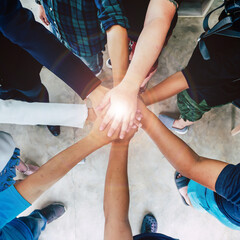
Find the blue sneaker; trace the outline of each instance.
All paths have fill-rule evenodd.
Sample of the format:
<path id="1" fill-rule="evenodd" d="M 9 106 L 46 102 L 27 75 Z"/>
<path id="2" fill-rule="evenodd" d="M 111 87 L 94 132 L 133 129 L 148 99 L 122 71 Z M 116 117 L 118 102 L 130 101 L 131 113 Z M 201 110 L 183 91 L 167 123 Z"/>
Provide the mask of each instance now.
<path id="1" fill-rule="evenodd" d="M 145 216 L 142 223 L 141 230 L 141 234 L 146 233 L 156 233 L 157 231 L 157 227 L 158 227 L 156 218 L 150 213 L 146 215 Z"/>
<path id="2" fill-rule="evenodd" d="M 164 125 L 170 130 L 175 132 L 179 134 L 186 134 L 189 128 L 188 126 L 187 126 L 182 129 L 175 128 L 174 129 L 173 124 L 175 120 L 176 119 L 167 116 L 165 115 L 159 114 L 158 118 L 159 118 Z"/>

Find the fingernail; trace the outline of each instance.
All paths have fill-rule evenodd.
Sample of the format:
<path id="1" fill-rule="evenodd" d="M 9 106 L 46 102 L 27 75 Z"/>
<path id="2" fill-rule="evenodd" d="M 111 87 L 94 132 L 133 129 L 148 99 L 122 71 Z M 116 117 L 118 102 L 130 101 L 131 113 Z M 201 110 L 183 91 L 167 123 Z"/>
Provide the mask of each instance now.
<path id="1" fill-rule="evenodd" d="M 108 133 L 107 136 L 110 137 L 112 136 L 112 133 Z"/>
<path id="2" fill-rule="evenodd" d="M 140 121 L 141 119 L 141 117 L 137 117 L 137 120 Z"/>
<path id="3" fill-rule="evenodd" d="M 131 128 L 136 129 L 138 127 L 135 125 Z"/>
<path id="4" fill-rule="evenodd" d="M 101 131 L 103 131 L 103 127 L 101 125 L 99 129 Z"/>
<path id="5" fill-rule="evenodd" d="M 120 135 L 120 139 L 123 139 L 124 137 L 124 135 Z"/>

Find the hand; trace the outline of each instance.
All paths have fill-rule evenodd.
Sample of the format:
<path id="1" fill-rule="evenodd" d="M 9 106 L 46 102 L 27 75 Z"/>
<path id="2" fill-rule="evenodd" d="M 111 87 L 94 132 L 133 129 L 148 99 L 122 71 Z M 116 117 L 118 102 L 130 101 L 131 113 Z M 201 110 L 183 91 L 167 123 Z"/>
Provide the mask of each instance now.
<path id="1" fill-rule="evenodd" d="M 44 9 L 42 5 L 40 5 L 39 8 L 39 17 L 46 26 L 48 26 L 50 24 L 48 20 Z"/>
<path id="2" fill-rule="evenodd" d="M 100 85 L 95 89 L 94 90 L 94 91 L 90 94 L 88 98 L 91 100 L 92 106 L 96 114 L 98 115 L 101 113 L 96 109 L 97 107 L 104 97 L 109 90 L 109 89 Z"/>
<path id="3" fill-rule="evenodd" d="M 106 130 L 100 131 L 99 128 L 102 121 L 103 120 L 101 116 L 99 115 L 95 121 L 90 133 L 89 133 L 88 137 L 92 138 L 91 139 L 91 141 L 93 141 L 99 144 L 100 147 L 105 145 L 117 139 L 120 131 L 120 128 L 117 129 L 114 134 L 110 137 L 107 136 L 107 131 L 108 131 L 110 127 L 110 123 L 105 129 Z"/>
<path id="4" fill-rule="evenodd" d="M 135 117 L 137 109 L 137 96 L 139 89 L 131 85 L 126 82 L 121 82 L 120 84 L 108 92 L 105 96 L 101 103 L 97 108 L 97 111 L 106 111 L 106 114 L 103 119 L 100 129 L 101 131 L 105 129 L 111 120 L 112 122 L 108 132 L 108 136 L 111 137 L 120 126 L 121 128 L 120 135 L 120 139 L 123 139 L 125 135 L 128 128 L 132 127 Z"/>

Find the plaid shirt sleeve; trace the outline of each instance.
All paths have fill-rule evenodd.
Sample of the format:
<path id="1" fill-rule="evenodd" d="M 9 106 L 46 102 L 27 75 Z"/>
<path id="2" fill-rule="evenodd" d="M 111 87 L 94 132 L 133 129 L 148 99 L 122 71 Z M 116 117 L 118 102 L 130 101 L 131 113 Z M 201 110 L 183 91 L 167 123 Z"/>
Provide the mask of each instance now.
<path id="1" fill-rule="evenodd" d="M 95 0 L 95 3 L 98 9 L 98 18 L 100 21 L 101 27 L 103 32 L 104 32 L 110 28 L 115 25 L 119 25 L 127 29 L 129 28 L 128 20 L 126 16 L 124 15 L 123 8 L 121 2 L 121 0 Z"/>

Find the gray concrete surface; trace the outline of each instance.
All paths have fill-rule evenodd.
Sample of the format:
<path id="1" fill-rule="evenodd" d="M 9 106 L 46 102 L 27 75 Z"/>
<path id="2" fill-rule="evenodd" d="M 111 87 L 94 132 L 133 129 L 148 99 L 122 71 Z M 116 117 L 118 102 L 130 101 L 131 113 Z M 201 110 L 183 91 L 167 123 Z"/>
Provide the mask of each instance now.
<path id="1" fill-rule="evenodd" d="M 238 240 L 240 236 L 239 232 L 228 229 L 207 213 L 199 212 L 184 205 L 175 187 L 173 178 L 174 170 L 148 136 L 141 129 L 136 135 L 130 146 L 129 161 L 129 178 L 131 194 L 130 221 L 133 233 L 138 235 L 143 215 L 150 211 L 156 216 L 159 226 L 157 231 L 182 240 Z M 26 211 L 22 215 L 30 213 L 33 209 L 41 207 L 52 201 L 63 202 L 67 207 L 67 213 L 60 219 L 48 226 L 41 236 L 39 240 L 82 240 L 103 239 L 104 220 L 103 211 L 103 196 L 104 182 L 110 147 L 106 146 L 87 157 L 86 164 L 77 166 L 49 190 Z M 240 134 L 234 137 L 230 135 L 232 119 L 232 106 L 228 105 L 223 107 L 214 109 L 208 113 L 190 129 L 186 135 L 180 137 L 194 149 L 197 153 L 210 158 L 218 159 L 235 164 L 239 162 L 239 154 Z M 32 127 L 8 125 L 1 125 L 0 129 L 11 133 L 16 141 L 18 146 L 21 150 L 23 160 L 27 162 L 34 162 L 40 165 L 59 152 L 85 136 L 89 132 L 90 125 L 85 129 L 77 129 L 62 127 L 62 134 L 58 137 L 52 137 L 45 127 Z M 187 63 L 196 44 L 198 37 L 202 31 L 202 18 L 180 18 L 168 45 L 163 51 L 161 55 L 157 74 L 152 79 L 149 87 L 153 86 L 171 74 L 183 68 Z M 80 99 L 74 92 L 59 79 L 44 68 L 40 74 L 43 82 L 49 90 L 51 101 L 56 102 L 79 103 Z M 177 112 L 176 97 L 172 98 L 150 107 L 156 115 L 161 112 Z M 111 71 L 104 66 L 104 71 L 101 77 L 107 86 L 111 87 Z M 23 0 L 22 2 L 36 12 L 37 8 L 33 1 Z M 240 111 L 236 109 L 236 123 L 240 123 Z M 106 52 L 104 58 L 108 57 Z M 215 1 L 214 5 L 218 5 Z"/>

